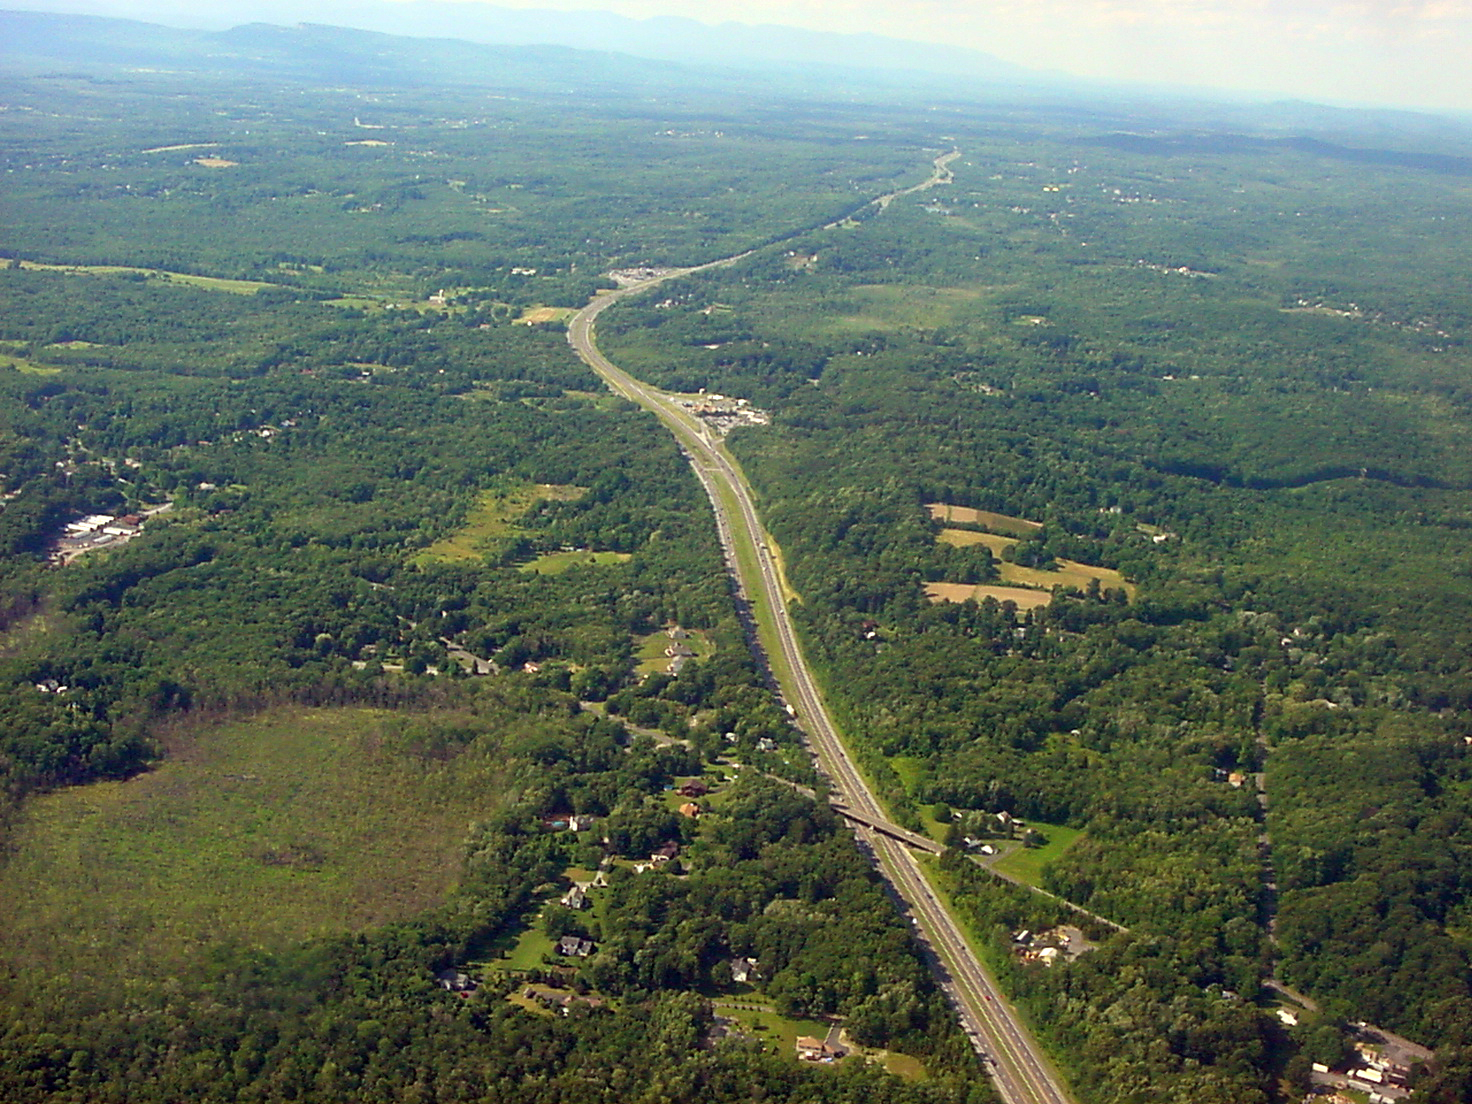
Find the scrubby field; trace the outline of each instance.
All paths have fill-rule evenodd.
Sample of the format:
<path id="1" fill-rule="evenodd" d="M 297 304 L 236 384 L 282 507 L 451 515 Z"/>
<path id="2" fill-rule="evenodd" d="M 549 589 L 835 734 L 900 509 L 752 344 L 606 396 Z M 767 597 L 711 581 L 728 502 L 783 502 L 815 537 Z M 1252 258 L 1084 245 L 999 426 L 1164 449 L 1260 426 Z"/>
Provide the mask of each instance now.
<path id="1" fill-rule="evenodd" d="M 502 785 L 498 766 L 445 760 L 404 734 L 404 716 L 369 709 L 287 709 L 205 731 L 181 746 L 156 770 L 127 781 L 77 787 L 36 798 L 28 804 L 0 873 L 0 962 L 11 968 L 31 967 L 118 978 L 168 970 L 220 941 L 270 945 L 322 932 L 352 930 L 412 916 L 440 901 L 455 882 L 466 825 L 496 809 Z"/>
<path id="2" fill-rule="evenodd" d="M 465 524 L 455 533 L 424 550 L 417 558 L 420 563 L 480 562 L 499 550 L 502 544 L 520 535 L 522 531 L 514 523 L 539 501 L 569 501 L 577 499 L 585 492 L 585 488 L 548 484 L 520 484 L 512 487 L 485 491 L 470 512 Z"/>

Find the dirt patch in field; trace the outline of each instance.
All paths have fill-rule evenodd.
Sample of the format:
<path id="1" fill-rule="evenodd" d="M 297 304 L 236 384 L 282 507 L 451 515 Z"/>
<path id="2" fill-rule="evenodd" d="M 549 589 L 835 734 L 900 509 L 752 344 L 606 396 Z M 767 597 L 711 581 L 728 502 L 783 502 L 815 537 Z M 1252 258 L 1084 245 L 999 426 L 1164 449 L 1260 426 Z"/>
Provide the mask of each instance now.
<path id="1" fill-rule="evenodd" d="M 386 141 L 368 139 L 370 140 L 361 140 L 351 141 L 344 143 L 347 146 L 374 147 L 383 147 L 390 146 L 392 143 Z"/>
<path id="2" fill-rule="evenodd" d="M 1026 610 L 1045 606 L 1051 602 L 1052 596 L 1050 592 L 1019 587 L 942 583 L 937 582 L 924 584 L 925 591 L 931 602 L 961 602 L 973 600 L 979 603 L 989 596 L 1001 603 L 1012 602 L 1020 609 Z"/>
<path id="3" fill-rule="evenodd" d="M 223 158 L 215 157 L 204 157 L 195 159 L 194 163 L 203 167 L 210 168 L 221 168 L 234 167 L 238 166 L 239 162 Z"/>

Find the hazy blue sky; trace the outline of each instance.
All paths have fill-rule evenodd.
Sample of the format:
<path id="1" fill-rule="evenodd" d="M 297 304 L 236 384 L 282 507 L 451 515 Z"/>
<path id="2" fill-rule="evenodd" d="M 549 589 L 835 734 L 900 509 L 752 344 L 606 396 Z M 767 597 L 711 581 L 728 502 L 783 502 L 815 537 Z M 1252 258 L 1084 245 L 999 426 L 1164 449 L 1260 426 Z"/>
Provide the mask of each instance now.
<path id="1" fill-rule="evenodd" d="M 637 18 L 669 14 L 708 22 L 772 23 L 839 31 L 862 31 L 977 48 L 1034 68 L 1062 70 L 1089 78 L 1205 86 L 1322 100 L 1407 105 L 1472 111 L 1472 0 L 988 0 L 659 0 L 494 0 L 497 7 L 608 11 Z M 16 1 L 15 7 L 69 7 L 128 14 L 141 0 L 74 0 L 58 3 Z M 311 21 L 322 0 L 300 0 L 292 9 L 296 18 Z M 209 0 L 200 0 L 195 11 L 209 12 Z M 394 0 L 410 8 L 416 0 Z"/>
<path id="2" fill-rule="evenodd" d="M 713 22 L 726 19 L 878 33 L 975 47 L 1032 67 L 1059 68 L 1088 77 L 1207 85 L 1245 90 L 1281 92 L 1309 98 L 1415 104 L 1472 110 L 1472 0 L 1008 0 L 708 0 L 695 4 L 656 0 L 501 0 L 502 6 L 610 10 L 634 17 L 675 13 Z"/>

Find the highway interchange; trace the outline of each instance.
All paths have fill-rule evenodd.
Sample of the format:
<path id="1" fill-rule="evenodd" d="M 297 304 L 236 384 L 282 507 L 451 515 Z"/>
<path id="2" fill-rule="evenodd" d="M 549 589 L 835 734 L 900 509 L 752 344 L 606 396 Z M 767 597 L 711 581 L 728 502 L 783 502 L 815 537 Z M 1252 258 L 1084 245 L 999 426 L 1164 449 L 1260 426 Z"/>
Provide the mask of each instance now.
<path id="1" fill-rule="evenodd" d="M 652 279 L 598 295 L 569 322 L 568 340 L 576 352 L 616 393 L 652 411 L 675 435 L 712 501 L 726 555 L 763 631 L 771 665 L 785 697 L 836 793 L 848 806 L 869 819 L 886 823 L 890 819 L 847 753 L 808 666 L 788 612 L 782 576 L 743 472 L 705 423 L 677 403 L 674 396 L 644 383 L 615 366 L 597 347 L 595 328 L 598 315 L 621 299 L 644 292 L 664 281 L 708 268 L 729 265 L 747 253 L 701 266 L 664 272 Z M 895 839 L 860 827 L 859 832 L 912 921 L 970 1038 L 983 1056 L 1005 1104 L 1071 1104 L 1071 1098 L 1044 1053 L 969 946 L 961 928 L 931 886 L 914 853 Z M 946 181 L 955 151 L 936 159 L 936 172 L 923 186 Z"/>

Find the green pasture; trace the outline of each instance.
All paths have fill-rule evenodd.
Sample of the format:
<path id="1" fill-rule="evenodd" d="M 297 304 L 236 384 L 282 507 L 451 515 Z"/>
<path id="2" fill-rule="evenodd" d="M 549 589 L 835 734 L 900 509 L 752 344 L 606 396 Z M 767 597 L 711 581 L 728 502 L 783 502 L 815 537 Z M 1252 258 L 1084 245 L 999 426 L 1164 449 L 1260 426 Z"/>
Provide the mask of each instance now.
<path id="1" fill-rule="evenodd" d="M 1028 821 L 1026 826 L 1040 832 L 1047 840 L 1043 846 L 1036 848 L 1017 847 L 994 864 L 994 869 L 1017 879 L 1036 888 L 1042 888 L 1043 870 L 1047 865 L 1061 857 L 1083 834 L 1081 830 L 1062 825 L 1050 824 L 1039 821 Z"/>
<path id="2" fill-rule="evenodd" d="M 544 575 L 560 574 L 575 566 L 602 566 L 627 562 L 633 557 L 628 553 L 606 551 L 574 550 L 544 554 L 521 566 L 520 571 Z"/>

